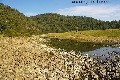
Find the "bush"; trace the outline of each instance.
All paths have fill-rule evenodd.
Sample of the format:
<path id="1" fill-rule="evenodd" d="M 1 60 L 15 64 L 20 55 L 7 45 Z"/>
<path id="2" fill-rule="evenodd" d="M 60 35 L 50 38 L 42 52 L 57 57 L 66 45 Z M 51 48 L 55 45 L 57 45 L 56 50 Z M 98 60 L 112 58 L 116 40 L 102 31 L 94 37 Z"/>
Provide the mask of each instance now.
<path id="1" fill-rule="evenodd" d="M 19 33 L 12 29 L 6 29 L 4 32 L 5 36 L 9 36 L 9 37 L 21 35 Z"/>

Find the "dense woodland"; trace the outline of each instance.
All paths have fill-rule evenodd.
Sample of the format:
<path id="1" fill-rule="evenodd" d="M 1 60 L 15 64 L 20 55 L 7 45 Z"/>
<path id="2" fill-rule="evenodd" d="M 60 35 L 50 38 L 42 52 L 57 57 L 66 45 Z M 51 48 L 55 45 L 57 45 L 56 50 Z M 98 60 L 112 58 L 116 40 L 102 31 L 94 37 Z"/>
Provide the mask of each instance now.
<path id="1" fill-rule="evenodd" d="M 118 21 L 110 21 L 112 22 L 107 21 L 103 21 L 95 19 L 91 17 L 81 16 L 66 16 L 53 13 L 45 13 L 47 14 L 42 14 L 30 17 L 33 19 L 33 20 L 37 22 L 38 26 L 42 26 L 38 28 L 42 28 L 43 33 L 56 32 L 65 32 L 67 31 L 80 30 L 78 31 L 83 30 L 98 30 L 113 29 L 120 28 L 120 20 Z"/>
<path id="2" fill-rule="evenodd" d="M 103 29 L 101 30 L 109 29 L 113 29 L 120 28 L 120 20 L 118 21 L 110 21 L 112 22 L 107 21 L 103 21 L 95 19 L 90 17 L 82 16 L 68 16 L 60 15 L 55 13 L 51 13 L 41 14 L 35 16 L 27 17 L 22 13 L 21 13 L 17 10 L 12 8 L 9 6 L 3 5 L 5 4 L 0 3 L 0 34 L 2 34 L 6 36 L 19 36 L 17 35 L 25 36 L 36 35 L 44 33 L 62 32 L 64 32 L 76 30 L 94 30 Z"/>
<path id="3" fill-rule="evenodd" d="M 23 14 L 18 11 L 19 10 L 13 9 L 9 6 L 5 6 L 5 5 L 1 3 L 0 6 L 0 34 L 4 34 L 6 36 L 15 36 L 22 35 L 20 36 L 25 35 L 32 35 L 33 33 L 36 34 L 38 33 L 35 33 L 39 31 L 39 29 L 37 29 L 37 26 L 34 21 L 27 17 Z"/>

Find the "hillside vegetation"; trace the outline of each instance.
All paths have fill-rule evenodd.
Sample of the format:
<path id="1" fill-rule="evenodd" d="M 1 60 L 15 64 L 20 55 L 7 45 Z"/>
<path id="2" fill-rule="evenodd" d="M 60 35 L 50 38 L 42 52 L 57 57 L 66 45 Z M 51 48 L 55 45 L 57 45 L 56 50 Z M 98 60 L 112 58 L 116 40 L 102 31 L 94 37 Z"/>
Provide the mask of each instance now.
<path id="1" fill-rule="evenodd" d="M 36 22 L 41 30 L 42 30 L 42 33 L 46 33 L 61 32 L 66 32 L 76 30 L 80 30 L 78 31 L 85 30 L 98 30 L 113 29 L 120 28 L 120 21 L 110 21 L 112 22 L 106 21 L 107 22 L 99 20 L 89 17 L 83 16 L 66 16 L 53 13 L 45 13 L 47 14 L 42 14 L 34 16 L 31 16 L 31 20 L 32 18 L 35 22 L 36 20 Z"/>
<path id="2" fill-rule="evenodd" d="M 100 48 L 99 45 L 102 46 L 105 44 L 99 42 L 105 41 L 112 42 L 120 42 L 120 29 L 113 29 L 115 28 L 119 28 L 120 26 L 120 21 L 114 21 L 108 22 L 102 21 L 87 17 L 67 16 L 65 16 L 57 14 L 51 14 L 53 13 L 39 15 L 30 17 L 26 17 L 25 15 L 21 13 L 17 10 L 5 5 L 0 3 L 0 80 L 104 80 L 102 79 L 109 80 L 120 80 L 120 66 L 119 68 L 120 61 L 120 57 L 119 52 L 114 51 L 106 54 L 108 56 L 106 57 L 102 54 L 99 56 L 93 54 L 93 57 L 92 55 L 77 53 L 73 50 L 78 50 L 77 48 L 85 49 L 85 51 L 89 50 L 90 52 L 90 48 L 96 49 L 95 48 L 95 47 Z M 58 38 L 58 39 L 56 43 L 54 39 L 52 42 L 56 44 L 57 44 L 58 47 L 62 46 L 66 47 L 71 51 L 69 52 L 61 48 L 58 49 L 54 47 L 50 47 L 50 45 L 46 44 L 50 39 L 42 38 L 43 37 L 54 38 Z M 101 60 L 103 55 L 107 59 L 105 60 Z M 81 43 L 77 42 L 81 40 Z M 94 45 L 93 42 L 97 42 Z M 78 47 L 74 47 L 75 44 Z M 58 32 L 62 32 L 63 33 L 58 33 Z M 84 42 L 84 41 L 88 41 L 89 42 Z M 68 40 L 66 39 L 70 39 L 70 41 Z M 59 41 L 63 41 L 62 43 Z M 113 60 L 112 58 L 111 56 L 113 56 Z M 62 39 L 64 40 L 59 40 Z M 120 46 L 119 44 L 118 47 Z M 84 47 L 87 46 L 89 47 Z"/>
<path id="3" fill-rule="evenodd" d="M 62 32 L 77 31 L 93 30 L 97 30 L 114 29 L 119 29 L 120 27 L 120 21 L 110 21 L 112 22 L 107 21 L 103 21 L 95 19 L 90 17 L 82 16 L 68 16 L 60 15 L 55 13 L 51 13 L 41 14 L 35 16 L 27 17 L 22 13 L 21 13 L 17 10 L 12 8 L 9 6 L 3 5 L 5 4 L 0 3 L 0 34 L 3 34 L 5 36 L 25 36 L 38 35 L 46 33 L 55 33 Z"/>
<path id="4" fill-rule="evenodd" d="M 6 36 L 11 36 L 26 35 L 37 34 L 39 31 L 39 29 L 37 29 L 37 26 L 34 21 L 30 19 L 23 14 L 18 11 L 19 10 L 13 9 L 9 6 L 3 5 L 5 4 L 0 3 L 0 34 L 4 34 Z"/>

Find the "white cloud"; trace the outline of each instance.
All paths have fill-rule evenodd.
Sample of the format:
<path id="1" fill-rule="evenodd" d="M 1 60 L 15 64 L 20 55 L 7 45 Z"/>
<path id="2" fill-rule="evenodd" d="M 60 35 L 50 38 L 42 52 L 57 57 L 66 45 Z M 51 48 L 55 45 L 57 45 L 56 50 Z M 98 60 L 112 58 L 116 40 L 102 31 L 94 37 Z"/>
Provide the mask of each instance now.
<path id="1" fill-rule="evenodd" d="M 27 12 L 28 13 L 24 13 L 24 15 L 29 16 L 27 17 L 37 15 L 39 13 L 35 13 Z"/>
<path id="2" fill-rule="evenodd" d="M 118 5 L 111 6 L 113 5 L 90 5 L 86 6 L 78 6 L 62 9 L 60 9 L 56 11 L 53 12 L 64 15 L 69 15 L 82 16 L 86 16 L 96 18 L 96 19 L 107 20 L 111 21 L 112 20 L 120 20 L 120 5 L 116 6 Z"/>

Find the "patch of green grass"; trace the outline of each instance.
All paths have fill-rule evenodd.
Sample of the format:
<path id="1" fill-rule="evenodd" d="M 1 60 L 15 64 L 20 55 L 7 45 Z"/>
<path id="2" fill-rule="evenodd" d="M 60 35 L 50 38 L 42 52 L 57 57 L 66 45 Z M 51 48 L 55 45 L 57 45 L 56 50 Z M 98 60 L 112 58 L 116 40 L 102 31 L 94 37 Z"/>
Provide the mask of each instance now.
<path id="1" fill-rule="evenodd" d="M 120 30 L 118 29 L 108 29 L 106 30 L 94 30 L 84 31 L 80 32 L 83 34 L 92 36 L 97 37 L 104 37 L 102 36 L 111 37 L 120 37 Z"/>
<path id="2" fill-rule="evenodd" d="M 3 34 L 0 34 L 0 38 L 4 36 Z"/>
<path id="3" fill-rule="evenodd" d="M 120 40 L 120 29 L 108 29 L 106 30 L 94 30 L 80 31 L 65 32 L 63 33 L 53 33 L 45 34 L 45 37 L 52 38 L 64 39 L 68 39 L 80 41 L 87 41 L 92 42 L 90 41 L 95 42 L 119 42 Z"/>

